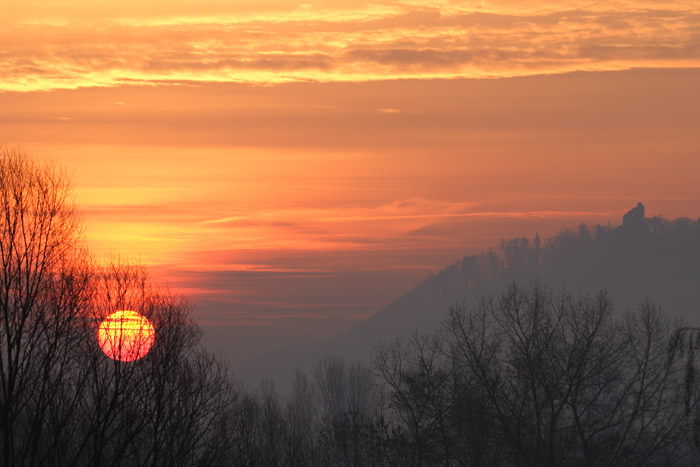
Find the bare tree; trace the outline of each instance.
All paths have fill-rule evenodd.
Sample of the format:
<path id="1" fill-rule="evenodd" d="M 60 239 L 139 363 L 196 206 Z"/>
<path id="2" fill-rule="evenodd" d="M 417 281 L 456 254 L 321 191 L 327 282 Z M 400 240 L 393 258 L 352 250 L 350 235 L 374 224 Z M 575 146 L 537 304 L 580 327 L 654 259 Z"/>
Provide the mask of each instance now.
<path id="1" fill-rule="evenodd" d="M 309 466 L 314 464 L 315 446 L 314 431 L 317 421 L 314 389 L 305 373 L 298 369 L 296 369 L 292 383 L 292 394 L 287 402 L 285 414 L 286 422 L 286 455 L 286 466 Z"/>
<path id="2" fill-rule="evenodd" d="M 414 333 L 410 341 L 395 340 L 388 346 L 384 345 L 379 347 L 375 357 L 375 367 L 381 379 L 388 388 L 389 394 L 388 400 L 390 411 L 395 414 L 394 419 L 400 440 L 402 430 L 406 430 L 412 465 L 452 465 L 455 457 L 452 424 L 453 405 L 458 399 L 451 360 L 446 358 L 442 334 L 423 336 Z"/>
<path id="3" fill-rule="evenodd" d="M 314 376 L 319 403 L 318 426 L 319 447 L 318 452 L 322 465 L 355 466 L 371 465 L 375 462 L 372 443 L 375 387 L 371 370 L 360 363 L 350 364 L 341 358 L 328 356 L 324 356 L 318 359 L 314 371 Z"/>
<path id="4" fill-rule="evenodd" d="M 70 408 L 71 401 L 61 401 L 60 407 L 52 406 L 68 381 L 75 335 L 72 330 L 80 318 L 85 301 L 89 298 L 89 275 L 86 271 L 80 234 L 80 227 L 70 195 L 70 185 L 65 174 L 51 165 L 35 163 L 20 150 L 3 147 L 0 151 L 0 441 L 3 464 L 16 466 L 42 464 L 62 440 L 60 433 L 47 434 L 44 422 L 47 417 L 54 417 L 54 428 L 62 428 L 63 410 Z"/>
<path id="5" fill-rule="evenodd" d="M 191 317 L 192 308 L 185 300 L 151 284 L 143 267 L 113 260 L 98 268 L 83 245 L 80 223 L 70 196 L 70 185 L 65 175 L 53 166 L 35 163 L 21 151 L 2 148 L 0 154 L 0 438 L 1 464 L 11 466 L 74 465 L 110 466 L 211 465 L 227 463 L 215 452 L 221 449 L 212 442 L 221 438 L 220 427 L 238 393 L 228 377 L 226 365 L 201 346 L 201 335 Z M 101 320 L 116 310 L 137 310 L 153 322 L 156 332 L 155 343 L 149 354 L 134 363 L 112 360 L 99 349 L 96 330 Z"/>
<path id="6" fill-rule="evenodd" d="M 80 367 L 87 368 L 89 384 L 83 397 L 81 407 L 83 424 L 86 428 L 83 439 L 83 448 L 77 452 L 76 464 L 81 458 L 91 465 L 134 466 L 198 465 L 205 458 L 210 466 L 215 460 L 225 462 L 211 450 L 220 451 L 219 447 L 212 445 L 212 439 L 222 436 L 216 431 L 239 394 L 228 378 L 226 365 L 219 358 L 208 352 L 201 346 L 201 334 L 191 317 L 192 306 L 185 300 L 151 284 L 144 267 L 114 261 L 97 270 L 94 286 L 96 293 L 90 312 L 93 319 L 86 320 L 84 358 Z M 138 310 L 154 324 L 156 337 L 153 347 L 145 357 L 135 362 L 123 362 L 106 357 L 99 349 L 94 338 L 96 325 L 102 317 L 121 309 Z"/>
<path id="7" fill-rule="evenodd" d="M 700 346 L 700 328 L 681 327 L 674 332 L 669 345 L 669 361 L 680 361 L 684 367 L 682 386 L 683 386 L 683 398 L 685 414 L 685 427 L 684 434 L 687 439 L 696 462 L 700 464 L 700 381 L 697 377 L 698 371 L 697 367 L 698 353 Z"/>
<path id="8" fill-rule="evenodd" d="M 506 448 L 507 464 L 528 466 L 591 465 L 652 465 L 674 458 L 673 441 L 682 420 L 677 383 L 678 367 L 668 363 L 666 350 L 671 332 L 670 323 L 650 303 L 643 304 L 638 312 L 625 314 L 621 319 L 613 319 L 611 302 L 604 291 L 596 297 L 574 298 L 566 293 L 556 297 L 539 283 L 528 289 L 512 285 L 497 300 L 487 299 L 475 308 L 457 307 L 451 311 L 450 330 L 452 337 L 453 358 L 477 383 L 488 402 L 497 430 L 498 442 Z"/>

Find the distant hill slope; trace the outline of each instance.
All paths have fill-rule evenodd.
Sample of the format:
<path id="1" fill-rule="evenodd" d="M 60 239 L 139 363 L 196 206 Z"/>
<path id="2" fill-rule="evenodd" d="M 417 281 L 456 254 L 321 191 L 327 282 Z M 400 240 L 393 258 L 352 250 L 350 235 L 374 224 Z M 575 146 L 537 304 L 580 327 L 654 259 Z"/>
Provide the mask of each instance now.
<path id="1" fill-rule="evenodd" d="M 644 207 L 640 204 L 624 216 L 623 225 L 618 227 L 581 225 L 577 230 L 565 229 L 554 237 L 541 241 L 538 236 L 531 240 L 524 238 L 503 241 L 495 248 L 462 259 L 431 276 L 372 317 L 332 340 L 295 347 L 269 355 L 240 370 L 240 374 L 249 380 L 273 376 L 282 383 L 295 367 L 308 367 L 319 354 L 330 353 L 351 359 L 366 358 L 379 342 L 410 333 L 416 329 L 428 331 L 438 326 L 451 305 L 460 302 L 472 303 L 489 294 L 497 293 L 509 282 L 526 283 L 540 279 L 551 287 L 582 293 L 594 293 L 606 287 L 613 293 L 617 311 L 637 307 L 646 297 L 659 305 L 671 316 L 680 316 L 693 325 L 700 325 L 700 220 L 681 218 L 670 221 L 659 217 L 644 218 Z"/>

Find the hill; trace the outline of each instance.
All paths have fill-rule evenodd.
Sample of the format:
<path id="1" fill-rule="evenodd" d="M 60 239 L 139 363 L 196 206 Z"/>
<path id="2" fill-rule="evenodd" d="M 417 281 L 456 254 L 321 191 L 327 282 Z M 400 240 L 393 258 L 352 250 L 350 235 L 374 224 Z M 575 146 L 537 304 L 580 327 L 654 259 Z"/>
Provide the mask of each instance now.
<path id="1" fill-rule="evenodd" d="M 679 218 L 671 221 L 661 217 L 645 218 L 643 204 L 639 204 L 625 215 L 621 226 L 581 225 L 575 229 L 565 229 L 553 237 L 543 240 L 536 235 L 533 239 L 519 238 L 503 241 L 496 247 L 462 259 L 434 274 L 370 318 L 331 340 L 293 347 L 259 359 L 253 364 L 241 368 L 238 373 L 250 381 L 273 376 L 283 384 L 295 367 L 307 367 L 320 355 L 328 353 L 354 360 L 366 358 L 378 343 L 419 330 L 430 331 L 440 323 L 450 306 L 459 303 L 472 303 L 484 296 L 498 292 L 510 282 L 527 283 L 539 280 L 554 288 L 580 293 L 594 293 L 604 288 L 611 290 L 618 311 L 636 307 L 647 298 L 657 304 L 670 316 L 680 316 L 692 325 L 700 325 L 700 219 Z"/>

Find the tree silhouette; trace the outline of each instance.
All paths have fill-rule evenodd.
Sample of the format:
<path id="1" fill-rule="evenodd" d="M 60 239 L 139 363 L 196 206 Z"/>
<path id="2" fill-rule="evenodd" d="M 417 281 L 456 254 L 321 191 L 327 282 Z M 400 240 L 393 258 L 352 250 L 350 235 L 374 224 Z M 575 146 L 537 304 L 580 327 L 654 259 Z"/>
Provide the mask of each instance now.
<path id="1" fill-rule="evenodd" d="M 2 460 L 4 465 L 30 465 L 43 463 L 61 441 L 61 433 L 47 433 L 46 417 L 54 418 L 53 429 L 62 429 L 61 421 L 74 402 L 67 394 L 69 401 L 55 401 L 70 381 L 76 336 L 73 331 L 82 317 L 81 313 L 90 295 L 90 276 L 79 235 L 80 228 L 70 196 L 70 186 L 64 173 L 54 167 L 36 164 L 19 150 L 3 148 L 0 158 L 0 418 Z M 47 439 L 47 446 L 39 446 L 39 440 Z"/>
<path id="2" fill-rule="evenodd" d="M 696 366 L 698 358 L 698 350 L 700 350 L 700 328 L 683 327 L 676 330 L 671 339 L 669 347 L 669 360 L 677 359 L 684 360 L 684 376 L 683 380 L 685 413 L 687 418 L 687 432 L 692 444 L 697 461 L 700 461 L 700 382 L 697 376 L 698 370 Z"/>
<path id="3" fill-rule="evenodd" d="M 528 287 L 513 282 L 497 295 L 485 295 L 479 302 L 452 305 L 439 330 L 379 345 L 372 361 L 374 373 L 365 365 L 327 356 L 319 359 L 310 377 L 297 370 L 290 397 L 282 401 L 271 383 L 263 383 L 259 391 L 246 391 L 231 379 L 224 361 L 204 348 L 188 301 L 153 283 L 144 267 L 115 257 L 98 264 L 85 249 L 68 179 L 56 166 L 35 163 L 18 149 L 0 149 L 0 466 L 353 466 L 617 466 L 696 465 L 700 459 L 700 388 L 697 369 L 700 329 L 673 326 L 655 305 L 645 301 L 634 311 L 614 314 L 611 294 L 604 290 L 594 296 L 555 292 L 536 280 Z M 440 273 L 460 287 L 493 278 L 521 277 L 518 272 L 584 268 L 588 257 L 607 255 L 639 265 L 641 260 L 620 247 L 632 242 L 652 250 L 668 236 L 687 246 L 699 239 L 700 222 L 645 219 L 641 210 L 622 229 L 581 227 L 545 241 L 516 239 Z M 128 362 L 111 359 L 98 347 L 98 323 L 116 311 L 136 310 L 153 324 L 156 336 L 152 348 L 143 358 Z M 698 267 L 692 253 L 680 272 Z"/>
<path id="4" fill-rule="evenodd" d="M 51 165 L 35 163 L 20 150 L 2 148 L 0 155 L 0 448 L 3 466 L 77 465 L 108 466 L 200 465 L 206 459 L 208 465 L 226 465 L 226 461 L 216 454 L 220 449 L 214 441 L 220 437 L 221 420 L 238 395 L 221 360 L 204 350 L 187 301 L 151 284 L 144 268 L 114 259 L 99 267 L 85 249 L 68 179 L 63 172 Z M 146 357 L 132 363 L 109 359 L 97 345 L 97 327 L 102 319 L 117 310 L 138 310 L 154 323 L 157 339 Z"/>
<path id="5" fill-rule="evenodd" d="M 679 367 L 668 363 L 666 350 L 671 332 L 670 323 L 649 302 L 618 320 L 613 319 L 610 299 L 604 291 L 594 298 L 586 297 L 575 298 L 568 294 L 556 296 L 538 283 L 528 290 L 512 284 L 497 300 L 487 299 L 471 311 L 459 307 L 452 309 L 450 325 L 455 359 L 479 383 L 493 412 L 501 443 L 508 448 L 512 465 L 650 465 L 665 455 L 683 420 L 678 389 Z"/>

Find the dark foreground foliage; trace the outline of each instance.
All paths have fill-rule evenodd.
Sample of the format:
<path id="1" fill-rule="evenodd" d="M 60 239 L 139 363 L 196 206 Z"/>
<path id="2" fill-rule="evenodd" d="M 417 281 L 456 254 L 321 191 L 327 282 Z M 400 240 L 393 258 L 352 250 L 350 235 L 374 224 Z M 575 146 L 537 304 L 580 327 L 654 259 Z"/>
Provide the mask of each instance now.
<path id="1" fill-rule="evenodd" d="M 527 287 L 511 285 L 498 296 L 485 298 L 475 306 L 454 305 L 438 331 L 378 346 L 371 364 L 351 364 L 331 356 L 320 359 L 311 375 L 296 371 L 291 396 L 281 400 L 270 383 L 255 391 L 245 391 L 233 383 L 220 359 L 204 350 L 188 302 L 150 284 L 143 268 L 115 260 L 96 266 L 83 246 L 68 182 L 59 170 L 34 163 L 18 151 L 3 149 L 0 162 L 0 466 L 582 466 L 679 466 L 700 464 L 700 407 L 695 365 L 700 341 L 697 330 L 673 326 L 650 302 L 635 311 L 615 314 L 607 292 L 590 297 L 553 292 L 537 282 Z M 143 360 L 124 363 L 106 358 L 97 345 L 96 330 L 100 320 L 115 310 L 136 309 L 154 322 L 157 343 Z"/>
<path id="2" fill-rule="evenodd" d="M 644 303 L 636 310 L 615 316 L 608 293 L 579 297 L 564 293 L 554 294 L 539 283 L 526 287 L 511 285 L 500 296 L 487 298 L 474 307 L 454 306 L 439 331 L 427 336 L 417 335 L 378 347 L 371 369 L 327 357 L 318 362 L 312 379 L 297 372 L 293 394 L 284 405 L 268 387 L 256 396 L 247 396 L 244 409 L 236 418 L 241 426 L 230 431 L 233 439 L 228 445 L 232 465 L 437 466 L 689 466 L 698 464 L 697 423 L 697 387 L 689 392 L 688 373 L 689 359 L 687 339 L 680 345 L 668 320 L 651 303 Z"/>
<path id="3" fill-rule="evenodd" d="M 65 175 L 51 166 L 37 164 L 18 151 L 3 149 L 0 161 L 0 464 L 6 466 L 107 466 L 210 465 L 218 458 L 219 448 L 214 427 L 224 415 L 236 394 L 219 359 L 202 349 L 199 332 L 191 318 L 189 303 L 149 284 L 143 268 L 115 260 L 100 266 L 93 263 L 83 246 L 78 219 Z M 151 320 L 157 331 L 156 343 L 147 357 L 136 362 L 120 362 L 106 358 L 97 345 L 97 326 L 102 319 L 116 310 L 137 310 Z"/>

